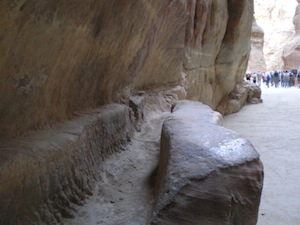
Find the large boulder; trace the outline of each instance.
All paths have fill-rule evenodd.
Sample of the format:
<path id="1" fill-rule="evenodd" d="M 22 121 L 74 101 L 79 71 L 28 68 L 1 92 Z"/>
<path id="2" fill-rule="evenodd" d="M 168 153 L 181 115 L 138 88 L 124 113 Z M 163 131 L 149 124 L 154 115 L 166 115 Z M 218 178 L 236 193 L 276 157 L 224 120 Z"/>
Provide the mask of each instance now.
<path id="1" fill-rule="evenodd" d="M 263 167 L 258 154 L 250 142 L 219 125 L 221 118 L 220 114 L 213 111 L 207 106 L 198 102 L 180 101 L 175 106 L 170 116 L 164 121 L 162 130 L 160 159 L 158 167 L 156 190 L 158 196 L 153 218 L 151 224 L 177 224 L 218 225 L 222 224 L 233 225 L 255 225 L 257 221 L 257 216 L 263 181 Z"/>

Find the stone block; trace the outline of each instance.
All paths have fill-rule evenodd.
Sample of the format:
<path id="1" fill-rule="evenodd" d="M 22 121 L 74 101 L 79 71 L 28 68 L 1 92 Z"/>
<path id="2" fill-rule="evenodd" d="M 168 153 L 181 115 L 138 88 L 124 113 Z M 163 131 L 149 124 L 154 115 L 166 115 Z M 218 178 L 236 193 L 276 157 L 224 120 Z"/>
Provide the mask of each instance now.
<path id="1" fill-rule="evenodd" d="M 162 130 L 160 159 L 157 172 L 156 185 L 157 200 L 151 224 L 169 225 L 173 224 L 221 225 L 256 225 L 257 217 L 263 183 L 263 166 L 255 149 L 251 143 L 233 132 L 219 125 L 221 119 L 221 115 L 202 103 L 189 101 L 179 101 L 172 110 L 172 114 L 164 121 Z"/>

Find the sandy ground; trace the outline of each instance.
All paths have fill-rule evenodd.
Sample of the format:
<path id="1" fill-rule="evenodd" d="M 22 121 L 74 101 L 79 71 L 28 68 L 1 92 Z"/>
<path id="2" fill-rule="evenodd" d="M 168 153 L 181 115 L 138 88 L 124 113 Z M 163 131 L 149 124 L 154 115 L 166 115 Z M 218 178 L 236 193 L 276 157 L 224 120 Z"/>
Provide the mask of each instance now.
<path id="1" fill-rule="evenodd" d="M 260 155 L 263 163 L 265 176 L 264 181 L 264 185 L 259 214 L 259 219 L 257 225 L 300 225 L 300 121 L 300 89 L 296 88 L 268 88 L 262 87 L 262 93 L 263 103 L 255 105 L 247 105 L 238 113 L 227 116 L 224 121 L 224 126 L 237 132 L 247 139 L 251 141 Z"/>

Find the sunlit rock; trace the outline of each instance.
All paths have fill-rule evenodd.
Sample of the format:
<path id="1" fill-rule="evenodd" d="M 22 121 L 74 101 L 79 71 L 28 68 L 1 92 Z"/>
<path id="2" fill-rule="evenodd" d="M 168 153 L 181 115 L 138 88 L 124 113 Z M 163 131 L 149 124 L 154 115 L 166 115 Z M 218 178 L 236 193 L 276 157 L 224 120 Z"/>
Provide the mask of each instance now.
<path id="1" fill-rule="evenodd" d="M 252 73 L 255 72 L 257 73 L 258 71 L 262 72 L 266 72 L 267 71 L 266 64 L 264 56 L 263 47 L 264 49 L 264 33 L 263 29 L 259 26 L 258 26 L 256 21 L 254 17 L 253 19 L 251 37 L 251 49 L 250 56 L 248 64 L 248 68 L 247 70 Z"/>
<path id="2" fill-rule="evenodd" d="M 298 4 L 296 8 L 295 14 L 293 18 L 293 21 L 295 29 L 295 34 L 292 40 L 285 45 L 282 58 L 284 62 L 284 68 L 289 70 L 294 69 L 300 69 L 300 1 L 298 0 L 297 0 Z"/>
<path id="3" fill-rule="evenodd" d="M 259 26 L 263 29 L 265 34 L 264 51 L 265 59 L 268 71 L 280 70 L 284 68 L 284 64 L 282 59 L 282 55 L 283 49 L 286 43 L 290 42 L 294 34 L 293 17 L 295 12 L 295 8 L 297 4 L 297 0 L 292 0 L 287 2 L 286 0 L 254 0 L 255 10 L 255 18 Z"/>

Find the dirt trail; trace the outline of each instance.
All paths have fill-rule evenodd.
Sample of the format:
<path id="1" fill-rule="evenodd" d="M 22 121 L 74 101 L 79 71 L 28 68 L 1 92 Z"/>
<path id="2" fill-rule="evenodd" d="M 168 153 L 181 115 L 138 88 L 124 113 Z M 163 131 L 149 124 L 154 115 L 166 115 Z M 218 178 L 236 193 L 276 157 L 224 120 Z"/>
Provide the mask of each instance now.
<path id="1" fill-rule="evenodd" d="M 251 141 L 259 153 L 264 166 L 265 177 L 264 182 L 264 186 L 260 208 L 258 225 L 300 225 L 300 122 L 300 89 L 296 88 L 270 88 L 268 89 L 263 87 L 262 92 L 263 104 L 245 106 L 239 113 L 233 114 L 225 117 L 224 124 L 225 127 L 235 131 L 247 139 Z"/>

